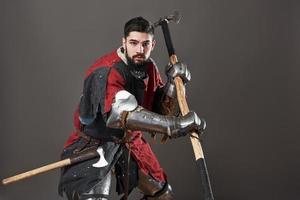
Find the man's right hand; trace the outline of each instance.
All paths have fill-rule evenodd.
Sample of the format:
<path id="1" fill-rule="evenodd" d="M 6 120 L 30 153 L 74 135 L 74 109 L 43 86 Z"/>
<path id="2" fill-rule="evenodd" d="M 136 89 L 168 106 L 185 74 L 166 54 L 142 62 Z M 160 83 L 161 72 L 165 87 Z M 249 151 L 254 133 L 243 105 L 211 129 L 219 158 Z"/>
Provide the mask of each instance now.
<path id="1" fill-rule="evenodd" d="M 204 119 L 200 119 L 196 113 L 192 111 L 189 112 L 189 113 L 184 116 L 179 117 L 178 122 L 178 127 L 180 127 L 176 130 L 175 130 L 171 136 L 171 138 L 175 138 L 179 137 L 184 136 L 193 132 L 195 132 L 199 134 L 199 135 L 203 133 L 206 127 L 206 122 Z"/>

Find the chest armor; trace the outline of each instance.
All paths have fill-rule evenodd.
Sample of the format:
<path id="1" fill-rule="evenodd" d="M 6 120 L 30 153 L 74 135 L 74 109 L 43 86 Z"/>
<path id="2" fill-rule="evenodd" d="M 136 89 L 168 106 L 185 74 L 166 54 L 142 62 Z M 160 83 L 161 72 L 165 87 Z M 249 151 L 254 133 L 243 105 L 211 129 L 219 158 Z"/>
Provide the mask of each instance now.
<path id="1" fill-rule="evenodd" d="M 141 71 L 133 70 L 129 70 L 128 66 L 121 62 L 115 67 L 124 78 L 125 82 L 125 90 L 126 90 L 133 95 L 134 95 L 137 100 L 138 104 L 141 105 L 143 104 L 145 90 L 147 86 L 146 85 L 145 83 L 148 78 L 148 76 L 146 70 Z"/>
<path id="2" fill-rule="evenodd" d="M 126 90 L 130 93 L 135 96 L 139 105 L 143 105 L 145 91 L 146 87 L 145 80 L 149 78 L 146 72 L 134 71 L 130 71 L 127 65 L 125 65 L 122 61 L 114 66 L 117 71 L 121 74 L 124 79 L 125 83 L 124 88 Z M 100 106 L 96 116 L 96 117 L 92 123 L 83 127 L 83 132 L 86 134 L 95 138 L 101 139 L 105 141 L 114 141 L 115 139 L 119 139 L 123 137 L 124 133 L 123 129 L 117 129 L 106 127 L 106 123 L 102 113 L 100 111 Z M 96 96 L 101 95 L 99 102 L 104 99 L 103 94 L 96 94 Z M 101 102 L 100 105 L 101 107 Z M 103 107 L 103 102 L 102 105 Z"/>

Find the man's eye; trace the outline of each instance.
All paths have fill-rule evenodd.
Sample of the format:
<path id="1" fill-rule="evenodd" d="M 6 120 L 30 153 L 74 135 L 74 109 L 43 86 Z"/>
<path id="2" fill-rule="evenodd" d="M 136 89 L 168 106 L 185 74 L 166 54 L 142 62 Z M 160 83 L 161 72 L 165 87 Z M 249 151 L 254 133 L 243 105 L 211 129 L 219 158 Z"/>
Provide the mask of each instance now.
<path id="1" fill-rule="evenodd" d="M 150 42 L 146 42 L 142 44 L 144 48 L 145 47 L 146 47 L 150 45 Z"/>
<path id="2" fill-rule="evenodd" d="M 132 41 L 128 43 L 130 43 L 130 44 L 135 46 L 136 45 L 139 43 L 137 42 Z"/>

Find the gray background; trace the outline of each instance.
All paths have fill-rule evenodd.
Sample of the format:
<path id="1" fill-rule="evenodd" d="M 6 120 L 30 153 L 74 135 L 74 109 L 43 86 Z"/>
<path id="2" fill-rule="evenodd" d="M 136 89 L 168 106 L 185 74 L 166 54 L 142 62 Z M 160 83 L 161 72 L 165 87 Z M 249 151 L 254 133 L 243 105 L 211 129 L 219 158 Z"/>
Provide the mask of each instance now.
<path id="1" fill-rule="evenodd" d="M 208 128 L 203 138 L 203 144 L 216 200 L 261 200 L 298 199 L 300 181 L 299 166 L 300 139 L 298 127 L 299 121 L 299 64 L 300 26 L 299 1 L 259 0 L 234 0 L 154 1 L 132 0 L 127 1 L 73 0 L 48 1 L 42 0 L 30 0 L 24 1 L 0 0 L 0 87 L 1 91 L 0 110 L 1 139 L 0 144 L 0 179 L 58 160 L 63 145 L 72 130 L 72 114 L 78 102 L 83 80 L 84 73 L 97 57 L 118 47 L 121 42 L 123 24 L 130 18 L 141 15 L 153 21 L 178 9 L 184 15 L 180 25 L 170 25 L 173 40 L 179 59 L 187 63 L 192 73 L 192 82 L 187 86 L 189 107 L 208 121 Z M 201 199 L 197 169 L 194 164 L 192 149 L 188 138 L 180 138 L 165 145 L 155 144 L 153 148 L 166 171 L 178 199 Z M 28 199 L 45 200 L 61 199 L 57 194 L 57 184 L 59 177 L 59 169 L 48 173 L 6 186 L 0 186 L 0 200 Z M 156 37 L 158 44 L 153 55 L 162 71 L 168 59 L 161 31 L 157 30 Z M 140 195 L 136 191 L 130 199 L 137 199 Z"/>

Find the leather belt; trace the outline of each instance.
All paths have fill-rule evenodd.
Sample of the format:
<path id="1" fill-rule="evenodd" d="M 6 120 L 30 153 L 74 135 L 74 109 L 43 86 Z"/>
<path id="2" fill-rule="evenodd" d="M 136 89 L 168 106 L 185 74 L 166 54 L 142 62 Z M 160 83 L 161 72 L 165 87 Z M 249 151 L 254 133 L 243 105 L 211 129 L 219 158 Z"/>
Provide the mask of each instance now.
<path id="1" fill-rule="evenodd" d="M 72 152 L 76 154 L 78 153 L 82 153 L 84 151 L 96 148 L 96 150 L 101 141 L 98 139 L 93 138 L 80 131 L 77 131 L 76 133 L 80 138 L 84 138 L 82 139 L 85 141 Z"/>

